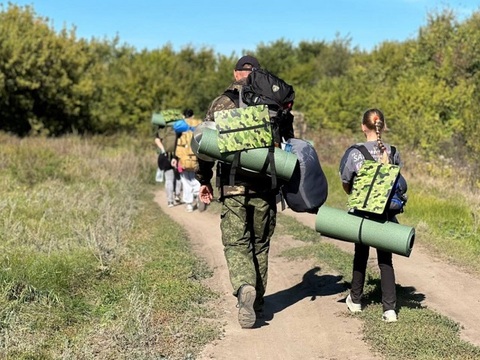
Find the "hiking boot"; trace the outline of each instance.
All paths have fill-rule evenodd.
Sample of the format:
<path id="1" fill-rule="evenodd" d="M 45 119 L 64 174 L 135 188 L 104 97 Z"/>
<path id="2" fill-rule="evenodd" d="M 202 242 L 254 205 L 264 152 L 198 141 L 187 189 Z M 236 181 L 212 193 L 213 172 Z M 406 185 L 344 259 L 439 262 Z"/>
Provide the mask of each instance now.
<path id="1" fill-rule="evenodd" d="M 251 328 L 254 326 L 256 319 L 256 314 L 253 306 L 256 296 L 256 291 L 254 287 L 250 285 L 246 284 L 241 286 L 239 290 L 237 295 L 238 301 L 237 307 L 239 308 L 238 315 L 238 319 L 239 323 L 242 328 Z"/>
<path id="2" fill-rule="evenodd" d="M 346 299 L 346 303 L 349 310 L 354 313 L 360 312 L 362 311 L 362 307 L 361 304 L 355 304 L 351 298 L 351 295 L 349 294 Z"/>
<path id="3" fill-rule="evenodd" d="M 174 202 L 168 202 L 168 206 L 169 208 L 174 207 Z"/>
<path id="4" fill-rule="evenodd" d="M 194 209 L 192 204 L 187 204 L 186 207 L 186 211 L 189 212 L 193 212 Z"/>
<path id="5" fill-rule="evenodd" d="M 388 322 L 396 322 L 397 320 L 397 315 L 395 311 L 396 310 L 388 310 L 384 312 L 382 317 L 383 321 Z"/>

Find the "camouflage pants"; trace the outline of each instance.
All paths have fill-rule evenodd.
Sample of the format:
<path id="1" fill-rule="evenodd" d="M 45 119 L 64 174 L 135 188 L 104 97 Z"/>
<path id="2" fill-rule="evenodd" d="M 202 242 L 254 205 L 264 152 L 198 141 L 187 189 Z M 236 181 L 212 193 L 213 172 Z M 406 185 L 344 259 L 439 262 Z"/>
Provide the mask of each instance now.
<path id="1" fill-rule="evenodd" d="M 224 198 L 221 216 L 221 224 L 222 240 L 232 286 L 234 291 L 233 295 L 237 295 L 238 289 L 244 284 L 249 284 L 255 287 L 257 292 L 257 299 L 256 304 L 258 309 L 262 303 L 267 283 L 268 269 L 268 258 L 271 238 L 276 224 L 276 201 L 274 192 L 269 194 L 241 195 L 228 196 Z"/>

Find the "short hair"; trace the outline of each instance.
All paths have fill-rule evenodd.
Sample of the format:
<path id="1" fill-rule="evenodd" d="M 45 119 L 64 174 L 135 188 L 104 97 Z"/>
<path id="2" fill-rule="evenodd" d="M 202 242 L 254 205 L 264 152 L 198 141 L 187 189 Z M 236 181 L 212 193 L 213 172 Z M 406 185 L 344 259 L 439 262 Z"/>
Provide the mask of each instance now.
<path id="1" fill-rule="evenodd" d="M 194 114 L 193 110 L 191 109 L 185 109 L 183 113 L 183 114 L 185 118 L 189 118 L 193 116 Z"/>

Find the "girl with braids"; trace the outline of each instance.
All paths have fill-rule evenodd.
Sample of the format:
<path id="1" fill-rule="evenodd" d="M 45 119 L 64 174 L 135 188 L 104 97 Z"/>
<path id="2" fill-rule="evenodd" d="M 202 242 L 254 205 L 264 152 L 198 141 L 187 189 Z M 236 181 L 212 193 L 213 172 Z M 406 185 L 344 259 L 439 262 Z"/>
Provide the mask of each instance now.
<path id="1" fill-rule="evenodd" d="M 383 113 L 377 109 L 369 109 L 364 114 L 362 120 L 361 128 L 366 138 L 366 142 L 356 145 L 363 145 L 373 157 L 376 161 L 387 164 L 391 163 L 402 166 L 398 151 L 392 152 L 392 147 L 388 144 L 383 142 L 382 138 L 382 134 L 386 129 L 386 125 Z M 383 312 L 383 320 L 387 322 L 393 322 L 397 321 L 396 307 L 396 299 L 395 276 L 392 261 L 392 253 L 377 249 L 377 256 L 381 279 L 382 300 Z M 353 273 L 350 293 L 346 299 L 347 308 L 352 312 L 362 312 L 362 307 L 361 302 L 362 298 L 366 271 L 369 254 L 369 246 L 360 243 L 356 243 L 353 264 Z M 345 192 L 350 195 L 354 178 L 363 164 L 365 157 L 358 148 L 350 147 L 345 153 L 340 164 L 340 175 Z M 389 221 L 398 222 L 394 214 L 398 213 L 388 209 L 385 215 Z"/>

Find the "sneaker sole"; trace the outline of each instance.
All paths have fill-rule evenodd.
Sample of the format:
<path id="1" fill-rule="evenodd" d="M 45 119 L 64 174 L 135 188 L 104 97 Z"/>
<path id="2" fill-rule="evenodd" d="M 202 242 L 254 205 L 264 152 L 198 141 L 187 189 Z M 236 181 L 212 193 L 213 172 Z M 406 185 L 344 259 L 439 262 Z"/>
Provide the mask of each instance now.
<path id="1" fill-rule="evenodd" d="M 256 314 L 253 306 L 256 296 L 256 291 L 254 287 L 250 285 L 246 285 L 241 288 L 238 301 L 239 310 L 238 313 L 238 319 L 239 323 L 242 328 L 251 328 L 254 326 L 256 319 Z"/>

